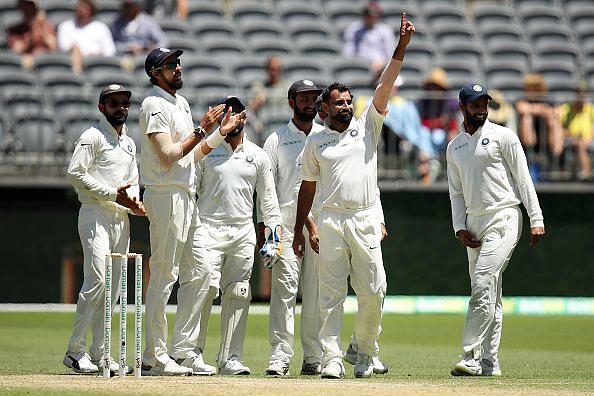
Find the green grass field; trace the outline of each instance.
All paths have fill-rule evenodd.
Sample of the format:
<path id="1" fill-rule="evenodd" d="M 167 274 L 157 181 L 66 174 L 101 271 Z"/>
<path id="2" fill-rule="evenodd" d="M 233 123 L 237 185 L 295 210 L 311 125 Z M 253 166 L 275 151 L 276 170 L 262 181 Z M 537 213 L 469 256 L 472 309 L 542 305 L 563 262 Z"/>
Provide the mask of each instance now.
<path id="1" fill-rule="evenodd" d="M 140 387 L 119 388 L 115 393 L 165 393 L 175 381 L 195 385 L 198 380 L 204 387 L 202 393 L 213 385 L 211 393 L 216 394 L 215 387 L 223 383 L 230 391 L 234 382 L 248 393 L 234 390 L 233 394 L 260 394 L 281 384 L 279 390 L 284 394 L 349 394 L 354 390 L 359 394 L 388 394 L 397 392 L 407 394 L 439 393 L 538 394 L 594 394 L 594 317 L 533 317 L 509 316 L 505 318 L 500 357 L 504 376 L 500 378 L 484 378 L 450 377 L 449 370 L 457 359 L 463 322 L 463 316 L 445 315 L 385 315 L 383 322 L 383 332 L 380 340 L 382 360 L 390 366 L 390 372 L 384 376 L 376 376 L 369 380 L 354 380 L 352 366 L 345 364 L 348 378 L 340 382 L 298 376 L 302 357 L 301 346 L 296 342 L 296 355 L 291 363 L 291 379 L 263 378 L 268 359 L 267 315 L 252 315 L 249 319 L 243 360 L 253 371 L 249 378 L 222 378 L 218 376 L 207 378 L 172 379 L 151 387 L 143 387 L 154 378 L 142 378 Z M 75 375 L 61 363 L 73 321 L 74 313 L 14 313 L 0 312 L 0 393 L 67 394 L 78 381 L 89 381 L 89 376 Z M 219 336 L 219 315 L 212 315 L 205 357 L 212 364 L 218 348 Z M 93 376 L 85 394 L 113 393 L 113 388 L 97 388 L 104 380 Z M 350 332 L 353 326 L 354 315 L 346 315 L 343 327 L 343 346 L 348 345 Z M 132 317 L 129 317 L 129 361 L 133 357 Z M 194 386 L 177 391 L 181 394 L 198 392 Z M 117 320 L 114 320 L 113 341 L 117 344 Z M 129 377 L 126 382 L 138 384 L 138 380 Z M 341 389 L 336 382 L 350 385 Z M 61 384 L 47 385 L 57 381 Z"/>

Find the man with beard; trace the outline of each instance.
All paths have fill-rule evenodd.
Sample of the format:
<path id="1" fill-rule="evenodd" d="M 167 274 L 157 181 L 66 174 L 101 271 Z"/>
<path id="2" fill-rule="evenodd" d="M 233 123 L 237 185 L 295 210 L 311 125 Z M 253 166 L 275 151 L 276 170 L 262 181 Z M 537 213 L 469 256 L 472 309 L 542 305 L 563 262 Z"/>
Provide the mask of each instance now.
<path id="1" fill-rule="evenodd" d="M 308 243 L 305 247 L 305 255 L 302 260 L 294 254 L 291 246 L 296 212 L 297 196 L 301 180 L 297 161 L 302 152 L 307 137 L 323 130 L 322 126 L 313 121 L 317 113 L 315 103 L 318 96 L 322 91 L 311 80 L 301 80 L 293 82 L 288 91 L 288 103 L 293 111 L 293 117 L 286 125 L 269 135 L 264 145 L 264 149 L 270 158 L 283 223 L 282 238 L 283 250 L 278 261 L 272 268 L 269 326 L 269 340 L 272 348 L 266 375 L 283 376 L 289 374 L 289 362 L 293 355 L 294 313 L 299 284 L 301 280 L 302 299 L 301 322 L 301 340 L 304 353 L 301 375 L 314 375 L 320 373 L 321 347 L 318 335 L 320 324 L 318 298 L 317 254 Z M 317 228 L 311 215 L 307 220 L 306 225 L 310 242 L 317 246 Z M 259 236 L 263 237 L 263 223 L 261 226 L 262 232 Z"/>
<path id="2" fill-rule="evenodd" d="M 485 87 L 476 83 L 467 83 L 459 93 L 459 107 L 463 115 L 463 130 L 449 143 L 446 151 L 448 180 L 454 233 L 467 251 L 471 284 L 471 291 L 462 340 L 462 360 L 453 367 L 451 374 L 455 376 L 502 375 L 498 355 L 502 326 L 502 277 L 521 234 L 522 224 L 522 215 L 518 205 L 523 202 L 530 218 L 530 245 L 534 247 L 545 232 L 543 217 L 521 144 L 517 134 L 511 130 L 488 121 L 488 104 L 491 99 Z"/>
<path id="3" fill-rule="evenodd" d="M 413 24 L 406 20 L 406 15 L 402 12 L 399 41 L 391 58 L 381 75 L 371 103 L 358 119 L 353 119 L 353 98 L 348 87 L 340 83 L 334 83 L 325 89 L 322 95 L 322 109 L 327 115 L 324 130 L 308 138 L 303 152 L 302 169 L 302 182 L 299 190 L 293 245 L 294 253 L 302 258 L 305 244 L 303 229 L 315 194 L 320 196 L 321 210 L 317 218 L 319 242 L 319 300 L 322 322 L 319 334 L 323 350 L 321 378 L 343 378 L 344 374 L 340 337 L 344 301 L 348 291 L 347 280 L 349 276 L 358 301 L 358 309 L 354 332 L 357 342 L 357 356 L 354 371 L 355 377 L 370 377 L 374 370 L 373 358 L 378 353 L 376 345 L 381 329 L 382 308 L 386 290 L 386 279 L 380 246 L 382 235 L 380 224 L 376 216 L 377 184 L 377 147 L 392 88 L 402 64 L 406 48 L 415 30 Z"/>
<path id="4" fill-rule="evenodd" d="M 196 348 L 199 327 L 200 311 L 207 295 L 210 278 L 210 266 L 206 253 L 205 237 L 196 206 L 195 162 L 209 153 L 225 139 L 225 135 L 236 128 L 245 119 L 245 114 L 233 115 L 228 111 L 224 116 L 220 128 L 205 139 L 205 132 L 214 128 L 217 119 L 223 115 L 224 105 L 209 109 L 202 119 L 198 128 L 194 127 L 189 105 L 185 98 L 176 92 L 183 87 L 182 70 L 179 58 L 183 51 L 157 47 L 149 53 L 145 61 L 145 70 L 154 86 L 143 102 L 140 111 L 141 149 L 140 173 L 145 187 L 144 200 L 150 225 L 150 243 L 151 247 L 150 278 L 146 294 L 146 346 L 143 357 L 142 375 L 214 375 L 214 367 L 205 364 L 200 350 Z M 177 295 L 177 313 L 171 341 L 170 355 L 167 350 L 167 334 L 168 330 L 165 309 L 174 284 L 179 279 L 180 286 Z"/>
<path id="5" fill-rule="evenodd" d="M 251 371 L 241 360 L 246 329 L 251 291 L 249 282 L 253 266 L 256 238 L 253 220 L 253 212 L 254 192 L 261 210 L 264 222 L 273 235 L 280 237 L 281 217 L 269 160 L 264 150 L 245 138 L 243 119 L 234 130 L 228 133 L 223 143 L 197 163 L 198 205 L 200 209 L 200 217 L 208 236 L 208 248 L 212 267 L 210 289 L 202 313 L 198 347 L 203 350 L 205 345 L 210 312 L 213 300 L 221 289 L 221 338 L 219 351 L 217 357 L 218 373 L 222 375 L 249 375 Z M 237 97 L 231 96 L 223 100 L 224 107 L 235 114 L 245 114 L 245 107 Z M 275 256 L 280 248 L 280 242 L 271 241 L 268 252 Z M 270 262 L 277 257 L 268 257 Z"/>
<path id="6" fill-rule="evenodd" d="M 103 368 L 103 305 L 105 289 L 105 258 L 108 253 L 128 254 L 129 242 L 129 226 L 128 213 L 145 216 L 143 204 L 139 200 L 138 174 L 135 155 L 136 151 L 135 143 L 127 134 L 126 121 L 130 104 L 131 91 L 117 84 L 111 84 L 100 92 L 98 108 L 102 115 L 98 123 L 84 132 L 76 143 L 74 152 L 67 171 L 67 179 L 76 189 L 81 206 L 79 211 L 78 226 L 84 258 L 83 270 L 84 280 L 78 299 L 73 330 L 63 364 L 79 373 L 96 373 Z M 120 291 L 120 276 L 119 263 L 114 263 L 114 284 L 119 286 L 112 288 L 112 302 L 115 307 Z M 86 333 L 90 323 L 92 331 L 92 342 L 88 355 L 86 351 Z M 109 369 L 113 372 L 119 371 L 119 365 L 110 357 Z"/>

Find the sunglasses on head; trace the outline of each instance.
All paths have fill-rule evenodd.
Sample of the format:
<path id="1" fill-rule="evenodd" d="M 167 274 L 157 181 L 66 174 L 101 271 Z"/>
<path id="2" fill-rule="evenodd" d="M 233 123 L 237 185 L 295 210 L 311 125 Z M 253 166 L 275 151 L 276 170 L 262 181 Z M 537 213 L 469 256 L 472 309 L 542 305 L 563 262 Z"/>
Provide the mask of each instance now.
<path id="1" fill-rule="evenodd" d="M 131 103 L 128 99 L 120 100 L 110 99 L 105 102 L 109 107 L 116 108 L 124 107 L 125 108 L 129 108 Z"/>
<path id="2" fill-rule="evenodd" d="M 161 70 L 165 69 L 170 70 L 175 70 L 177 66 L 181 65 L 180 64 L 180 60 L 179 59 L 175 59 L 175 60 L 170 61 L 161 66 L 162 67 L 155 68 L 155 70 Z"/>

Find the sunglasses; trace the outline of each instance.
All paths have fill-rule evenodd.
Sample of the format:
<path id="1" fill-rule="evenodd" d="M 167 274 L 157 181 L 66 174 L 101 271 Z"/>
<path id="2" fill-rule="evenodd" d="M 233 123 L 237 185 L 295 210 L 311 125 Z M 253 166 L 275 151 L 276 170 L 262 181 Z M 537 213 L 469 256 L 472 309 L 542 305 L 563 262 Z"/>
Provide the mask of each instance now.
<path id="1" fill-rule="evenodd" d="M 124 107 L 125 108 L 129 108 L 131 103 L 129 100 L 115 100 L 111 99 L 113 100 L 108 100 L 105 102 L 109 107 L 116 108 Z"/>
<path id="2" fill-rule="evenodd" d="M 170 70 L 175 70 L 177 66 L 178 66 L 181 64 L 179 59 L 177 59 L 166 63 L 160 67 L 153 69 L 156 70 L 161 70 L 165 69 Z"/>

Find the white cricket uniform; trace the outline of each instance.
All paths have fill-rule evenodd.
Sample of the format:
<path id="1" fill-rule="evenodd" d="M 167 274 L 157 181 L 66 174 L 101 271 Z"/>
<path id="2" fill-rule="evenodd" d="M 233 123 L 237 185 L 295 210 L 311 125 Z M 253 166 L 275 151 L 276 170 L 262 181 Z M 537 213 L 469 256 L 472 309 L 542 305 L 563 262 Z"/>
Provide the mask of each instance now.
<path id="1" fill-rule="evenodd" d="M 138 174 L 135 156 L 136 148 L 134 141 L 126 133 L 127 129 L 125 125 L 120 136 L 102 114 L 99 123 L 85 131 L 76 143 L 67 173 L 68 180 L 76 189 L 81 206 L 78 219 L 78 229 L 84 256 L 84 280 L 78 299 L 72 335 L 69 341 L 68 352 L 85 352 L 87 326 L 91 323 L 92 333 L 92 342 L 89 353 L 92 360 L 99 360 L 103 353 L 103 304 L 105 288 L 104 278 L 105 268 L 105 256 L 109 253 L 127 253 L 129 245 L 129 232 L 128 209 L 116 203 L 117 187 L 128 184 L 132 186 L 126 190 L 129 196 L 139 198 Z M 116 304 L 120 291 L 120 262 L 115 260 L 112 281 L 112 308 Z"/>
<path id="2" fill-rule="evenodd" d="M 325 130 L 308 138 L 303 155 L 302 178 L 307 181 L 315 181 L 320 187 L 319 193 L 322 208 L 317 220 L 319 239 L 319 293 L 322 322 L 320 337 L 323 349 L 322 367 L 332 361 L 341 361 L 342 357 L 340 337 L 344 301 L 347 294 L 347 278 L 350 274 L 352 286 L 357 295 L 358 309 L 354 332 L 358 342 L 359 353 L 373 355 L 381 327 L 382 306 L 386 291 L 386 280 L 381 251 L 381 227 L 376 215 L 377 185 L 377 146 L 384 118 L 371 104 L 359 118 L 354 118 L 348 128 L 342 133 L 330 129 L 327 123 Z"/>
<path id="3" fill-rule="evenodd" d="M 542 211 L 528 170 L 526 158 L 517 135 L 511 130 L 488 121 L 472 135 L 462 130 L 448 145 L 446 153 L 448 168 L 448 180 L 454 232 L 467 229 L 482 243 L 480 247 L 473 249 L 467 248 L 471 286 L 471 293 L 462 342 L 463 351 L 467 353 L 472 351 L 476 359 L 481 357 L 496 362 L 502 326 L 502 275 L 507 266 L 521 233 L 522 215 L 518 205 L 523 202 L 529 215 L 531 227 L 544 227 Z"/>
<path id="4" fill-rule="evenodd" d="M 255 192 L 262 208 L 265 224 L 273 229 L 282 222 L 269 160 L 265 152 L 245 137 L 243 141 L 234 151 L 229 143 L 223 142 L 197 163 L 198 205 L 200 209 L 200 216 L 208 237 L 208 250 L 212 267 L 211 274 L 211 293 L 210 297 L 214 298 L 212 291 L 220 288 L 222 292 L 221 335 L 221 344 L 217 360 L 221 367 L 232 355 L 241 358 L 251 295 L 249 283 L 253 266 L 256 239 L 253 218 L 253 197 Z M 204 349 L 207 319 L 204 316 L 198 347 Z M 208 314 L 203 310 L 203 316 Z"/>
<path id="5" fill-rule="evenodd" d="M 322 351 L 318 335 L 321 323 L 319 309 L 317 255 L 307 242 L 304 257 L 300 260 L 294 253 L 292 247 L 298 194 L 302 180 L 298 164 L 308 135 L 301 131 L 291 120 L 284 126 L 270 135 L 266 140 L 264 148 L 270 160 L 282 217 L 282 238 L 283 250 L 279 260 L 272 269 L 269 323 L 269 341 L 272 347 L 269 362 L 282 361 L 288 363 L 294 354 L 293 346 L 294 330 L 294 312 L 299 284 L 301 281 L 302 299 L 301 322 L 301 342 L 306 363 L 320 363 Z M 314 122 L 309 137 L 325 129 L 324 127 Z"/>
<path id="6" fill-rule="evenodd" d="M 210 277 L 210 265 L 207 257 L 204 230 L 200 222 L 196 202 L 194 153 L 189 153 L 168 168 L 161 162 L 149 138 L 150 133 L 169 133 L 173 143 L 181 142 L 193 133 L 194 128 L 188 101 L 178 94 L 173 96 L 155 85 L 142 104 L 140 112 L 141 146 L 140 176 L 145 186 L 144 203 L 150 225 L 151 258 L 150 263 L 150 278 L 146 294 L 146 344 L 142 363 L 152 366 L 158 361 L 165 365 L 170 358 L 166 348 L 168 330 L 165 309 L 174 284 L 179 279 L 178 302 L 175 323 L 171 341 L 170 355 L 177 359 L 188 357 L 196 346 L 199 328 L 200 310 L 207 294 Z"/>

